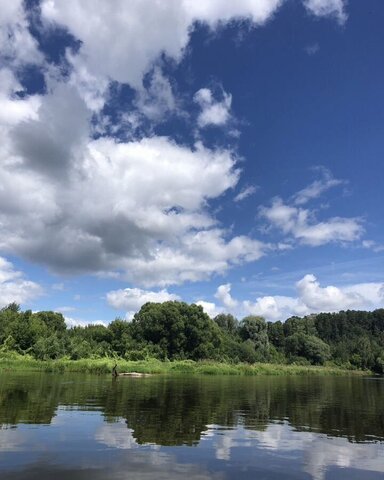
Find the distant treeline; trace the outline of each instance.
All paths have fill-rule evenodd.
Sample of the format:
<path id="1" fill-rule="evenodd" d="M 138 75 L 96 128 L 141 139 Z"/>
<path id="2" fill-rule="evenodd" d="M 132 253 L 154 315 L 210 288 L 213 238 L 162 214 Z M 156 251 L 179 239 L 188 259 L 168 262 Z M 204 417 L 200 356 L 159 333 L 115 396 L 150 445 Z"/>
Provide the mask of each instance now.
<path id="1" fill-rule="evenodd" d="M 292 317 L 283 322 L 267 322 L 260 316 L 248 316 L 239 321 L 231 314 L 220 314 L 212 320 L 203 310 L 201 306 L 174 301 L 160 303 L 145 303 L 130 323 L 117 318 L 106 327 L 102 325 L 90 325 L 83 327 L 67 328 L 63 314 L 47 311 L 33 313 L 29 310 L 23 312 L 17 304 L 13 303 L 0 310 L 0 354 L 11 351 L 31 355 L 40 360 L 63 358 L 78 359 L 82 358 L 119 357 L 129 360 L 142 360 L 148 358 L 156 358 L 161 360 L 208 359 L 232 363 L 243 362 L 261 362 L 322 365 L 327 362 L 349 368 L 368 369 L 384 374 L 384 308 L 372 312 L 358 311 L 342 311 L 338 313 L 323 313 L 302 317 Z"/>

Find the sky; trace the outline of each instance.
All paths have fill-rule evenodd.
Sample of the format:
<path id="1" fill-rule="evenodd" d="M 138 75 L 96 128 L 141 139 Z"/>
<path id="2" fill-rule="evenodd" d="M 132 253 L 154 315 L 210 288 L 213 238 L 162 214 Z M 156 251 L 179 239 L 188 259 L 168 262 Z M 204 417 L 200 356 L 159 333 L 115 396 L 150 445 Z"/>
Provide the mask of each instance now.
<path id="1" fill-rule="evenodd" d="M 372 309 L 384 307 L 383 155 L 384 151 L 384 3 L 380 0 L 212 0 L 203 3 L 190 0 L 0 0 L 0 307 L 15 301 L 24 309 L 61 311 L 70 326 L 99 322 L 106 324 L 118 317 L 130 320 L 146 301 L 180 300 L 200 304 L 211 317 L 225 311 L 236 316 L 261 315 L 268 321 L 284 320 L 290 316 L 350 309 Z"/>

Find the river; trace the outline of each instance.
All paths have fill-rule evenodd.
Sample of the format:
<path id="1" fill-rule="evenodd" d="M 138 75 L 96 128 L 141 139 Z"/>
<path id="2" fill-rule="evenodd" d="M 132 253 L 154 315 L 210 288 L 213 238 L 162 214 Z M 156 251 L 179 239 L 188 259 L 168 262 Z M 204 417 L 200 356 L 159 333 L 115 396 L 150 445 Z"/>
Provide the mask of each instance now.
<path id="1" fill-rule="evenodd" d="M 292 479 L 335 480 L 371 480 L 384 478 L 384 379 L 377 377 L 288 377 L 156 376 L 145 378 L 116 378 L 92 375 L 6 372 L 0 374 L 0 480 L 129 480 L 209 480 Z"/>

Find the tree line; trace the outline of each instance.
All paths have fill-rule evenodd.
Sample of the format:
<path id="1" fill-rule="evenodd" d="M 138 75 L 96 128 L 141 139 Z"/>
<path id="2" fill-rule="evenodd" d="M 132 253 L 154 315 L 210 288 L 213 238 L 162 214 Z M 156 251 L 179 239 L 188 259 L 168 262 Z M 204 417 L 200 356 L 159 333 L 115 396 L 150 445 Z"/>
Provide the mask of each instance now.
<path id="1" fill-rule="evenodd" d="M 384 374 L 384 308 L 372 312 L 347 310 L 336 313 L 323 313 L 300 317 L 290 317 L 284 322 L 267 322 L 260 316 L 247 316 L 240 321 L 230 314 L 219 314 L 212 320 L 199 305 L 175 301 L 162 303 L 145 303 L 130 322 L 117 318 L 107 326 L 90 324 L 84 327 L 67 328 L 64 317 L 60 312 L 44 311 L 34 313 L 30 310 L 22 311 L 19 305 L 13 303 L 0 310 L 0 354 L 11 351 L 31 355 L 37 359 L 46 360 L 66 357 L 74 360 L 82 358 L 119 357 L 129 360 L 142 360 L 148 358 L 156 358 L 162 360 L 197 360 L 208 359 L 233 363 L 242 362 L 254 363 L 259 362 L 306 364 L 322 365 L 328 362 L 349 368 L 368 369 Z"/>

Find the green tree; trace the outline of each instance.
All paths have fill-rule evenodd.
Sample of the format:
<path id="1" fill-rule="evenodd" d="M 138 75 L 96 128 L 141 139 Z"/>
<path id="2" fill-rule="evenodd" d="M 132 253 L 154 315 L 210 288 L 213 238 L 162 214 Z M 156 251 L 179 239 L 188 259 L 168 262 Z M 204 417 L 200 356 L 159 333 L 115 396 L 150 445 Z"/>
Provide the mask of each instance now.
<path id="1" fill-rule="evenodd" d="M 267 331 L 269 340 L 271 344 L 279 350 L 284 348 L 285 344 L 284 326 L 283 325 L 281 321 L 278 321 L 274 322 L 268 322 L 267 327 Z"/>
<path id="2" fill-rule="evenodd" d="M 286 339 L 286 354 L 289 356 L 297 356 L 302 357 L 308 360 L 313 364 L 324 364 L 324 362 L 330 358 L 330 346 L 314 335 L 309 335 L 302 333 L 295 333 Z"/>
<path id="3" fill-rule="evenodd" d="M 213 358 L 218 354 L 221 343 L 220 331 L 217 326 L 203 310 L 201 306 L 193 304 L 189 305 L 183 302 L 171 301 L 162 303 L 146 303 L 134 317 L 133 322 L 133 335 L 136 340 L 159 345 L 164 356 L 169 359 L 181 359 L 188 358 L 192 359 Z"/>
<path id="4" fill-rule="evenodd" d="M 239 334 L 243 341 L 251 340 L 253 344 L 257 355 L 258 360 L 266 360 L 268 356 L 269 347 L 269 343 L 267 329 L 267 325 L 264 318 L 259 316 L 247 316 L 240 322 L 239 329 Z"/>
<path id="5" fill-rule="evenodd" d="M 220 329 L 227 333 L 233 336 L 236 332 L 238 327 L 238 321 L 234 316 L 230 314 L 226 314 L 222 313 L 223 314 L 218 314 L 214 319 L 215 323 L 216 322 Z"/>
<path id="6" fill-rule="evenodd" d="M 31 317 L 37 318 L 43 321 L 46 325 L 50 332 L 55 332 L 59 334 L 63 333 L 66 329 L 66 325 L 65 320 L 62 314 L 57 312 L 49 311 L 39 311 L 41 312 L 34 313 Z"/>
<path id="7" fill-rule="evenodd" d="M 315 322 L 315 315 L 310 315 L 302 318 L 295 316 L 288 318 L 283 325 L 285 336 L 288 337 L 296 333 L 302 333 L 308 335 L 317 335 L 317 332 Z"/>

